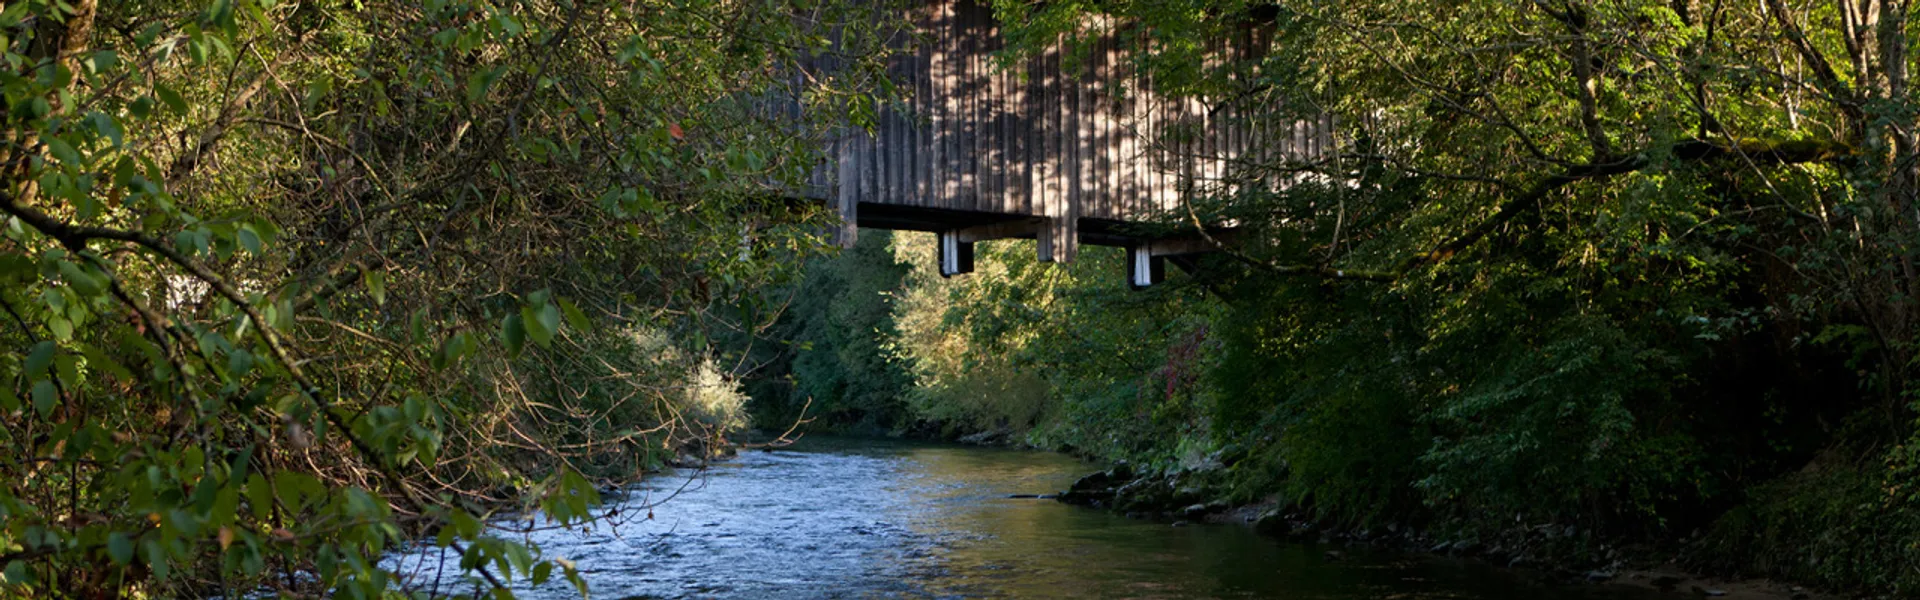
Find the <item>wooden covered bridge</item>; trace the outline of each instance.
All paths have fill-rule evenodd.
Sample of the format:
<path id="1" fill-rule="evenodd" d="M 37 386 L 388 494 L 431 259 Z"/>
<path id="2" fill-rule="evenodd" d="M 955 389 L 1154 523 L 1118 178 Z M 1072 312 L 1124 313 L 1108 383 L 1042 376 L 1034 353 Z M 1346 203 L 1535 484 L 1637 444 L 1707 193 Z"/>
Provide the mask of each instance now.
<path id="1" fill-rule="evenodd" d="M 1062 263 L 1074 260 L 1080 243 L 1130 248 L 1129 282 L 1138 287 L 1160 279 L 1162 257 L 1210 250 L 1212 246 L 1197 238 L 1146 239 L 1128 234 L 1129 225 L 1183 210 L 1183 194 L 1224 180 L 1245 181 L 1238 170 L 1286 156 L 1317 155 L 1331 145 L 1331 121 L 1278 116 L 1282 111 L 1251 93 L 1232 103 L 1161 97 L 1114 36 L 1094 41 L 1089 55 L 1066 57 L 1057 47 L 1014 68 L 997 68 L 993 57 L 1004 45 L 990 8 L 974 0 L 927 0 L 911 15 L 919 34 L 907 37 L 888 71 L 905 98 L 882 110 L 875 132 L 855 132 L 835 142 L 834 161 L 816 187 L 844 218 L 839 243 L 851 246 L 859 227 L 933 232 L 939 236 L 942 276 L 970 272 L 973 242 L 1004 238 L 1035 238 L 1040 260 Z M 1247 60 L 1261 57 L 1267 38 L 1256 23 L 1248 25 L 1237 40 L 1221 40 L 1212 60 Z"/>

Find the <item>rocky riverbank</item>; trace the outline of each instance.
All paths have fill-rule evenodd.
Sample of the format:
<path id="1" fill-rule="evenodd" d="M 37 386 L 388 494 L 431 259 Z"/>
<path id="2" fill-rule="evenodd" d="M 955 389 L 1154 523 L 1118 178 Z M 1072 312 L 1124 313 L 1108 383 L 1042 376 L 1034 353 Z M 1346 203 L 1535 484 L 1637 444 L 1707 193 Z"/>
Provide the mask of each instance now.
<path id="1" fill-rule="evenodd" d="M 1219 469 L 1203 468 L 1147 473 L 1123 463 L 1085 476 L 1054 497 L 1058 502 L 1121 513 L 1129 517 L 1165 521 L 1176 527 L 1202 522 L 1250 526 L 1260 533 L 1285 540 L 1329 546 L 1328 557 L 1339 558 L 1348 546 L 1362 546 L 1403 552 L 1477 560 L 1568 583 L 1638 587 L 1692 593 L 1705 597 L 1764 600 L 1804 600 L 1840 598 L 1789 584 L 1760 579 L 1722 579 L 1690 573 L 1674 566 L 1672 559 L 1646 548 L 1614 545 L 1576 527 L 1550 524 L 1519 526 L 1487 538 L 1441 536 L 1421 528 L 1395 523 L 1371 527 L 1349 527 L 1314 517 L 1308 508 L 1276 497 L 1248 505 L 1223 501 Z"/>

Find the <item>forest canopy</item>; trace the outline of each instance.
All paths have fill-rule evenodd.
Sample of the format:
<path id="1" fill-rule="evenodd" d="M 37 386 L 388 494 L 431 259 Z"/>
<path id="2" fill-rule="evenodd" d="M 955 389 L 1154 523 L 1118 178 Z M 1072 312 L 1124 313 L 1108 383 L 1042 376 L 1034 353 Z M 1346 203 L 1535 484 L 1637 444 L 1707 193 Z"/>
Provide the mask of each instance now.
<path id="1" fill-rule="evenodd" d="M 420 591 L 429 583 L 380 560 L 386 551 L 422 538 L 463 556 L 456 579 L 507 594 L 502 582 L 576 578 L 575 565 L 480 524 L 499 512 L 541 510 L 557 527 L 590 520 L 598 494 L 684 452 L 711 449 L 742 424 L 744 396 L 706 339 L 752 329 L 779 305 L 755 288 L 790 278 L 801 258 L 821 252 L 827 217 L 784 199 L 817 168 L 829 133 L 865 122 L 879 78 L 881 12 L 868 3 L 539 1 L 23 0 L 0 9 L 5 146 L 0 148 L 0 449 L 0 596 L 380 595 Z"/>

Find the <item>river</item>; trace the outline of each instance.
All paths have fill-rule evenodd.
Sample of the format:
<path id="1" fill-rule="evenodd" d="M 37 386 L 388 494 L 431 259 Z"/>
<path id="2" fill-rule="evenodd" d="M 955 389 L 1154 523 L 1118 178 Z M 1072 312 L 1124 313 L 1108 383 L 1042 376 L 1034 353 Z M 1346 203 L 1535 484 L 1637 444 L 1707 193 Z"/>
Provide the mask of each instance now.
<path id="1" fill-rule="evenodd" d="M 608 502 L 611 518 L 589 531 L 548 529 L 531 535 L 545 554 L 575 560 L 596 599 L 685 598 L 1149 598 L 1423 599 L 1588 598 L 1645 599 L 1671 597 L 1644 591 L 1590 586 L 1542 587 L 1510 572 L 1461 561 L 1279 542 L 1256 535 L 1247 527 L 1215 525 L 1171 526 L 1043 500 L 1007 498 L 1013 494 L 1052 493 L 1095 467 L 1065 455 L 1014 450 L 811 437 L 778 452 L 749 451 L 708 468 L 662 474 Z M 518 589 L 521 598 L 579 598 L 572 588 L 557 578 L 536 589 Z M 395 557 L 411 571 L 428 570 L 438 555 L 432 552 Z"/>

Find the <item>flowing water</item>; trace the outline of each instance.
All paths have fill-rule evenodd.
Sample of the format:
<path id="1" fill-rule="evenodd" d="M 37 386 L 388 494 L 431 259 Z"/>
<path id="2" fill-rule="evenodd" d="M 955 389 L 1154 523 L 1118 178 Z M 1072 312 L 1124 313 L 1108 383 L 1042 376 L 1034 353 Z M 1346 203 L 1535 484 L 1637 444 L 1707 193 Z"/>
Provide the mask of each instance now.
<path id="1" fill-rule="evenodd" d="M 1541 588 L 1504 571 L 1462 562 L 1355 551 L 1279 542 L 1258 536 L 1245 527 L 1213 525 L 1174 526 L 1036 499 L 1013 499 L 1010 494 L 1054 493 L 1095 467 L 1060 454 L 863 440 L 809 438 L 778 452 L 749 451 L 704 470 L 662 474 L 608 503 L 609 521 L 589 531 L 549 529 L 528 535 L 549 555 L 574 559 L 596 598 L 1279 598 L 1291 599 L 1590 598 L 1648 599 L 1659 594 L 1579 585 L 1562 588 Z M 564 581 L 519 590 L 522 598 L 578 598 Z M 394 558 L 419 573 L 431 574 L 437 549 Z"/>

